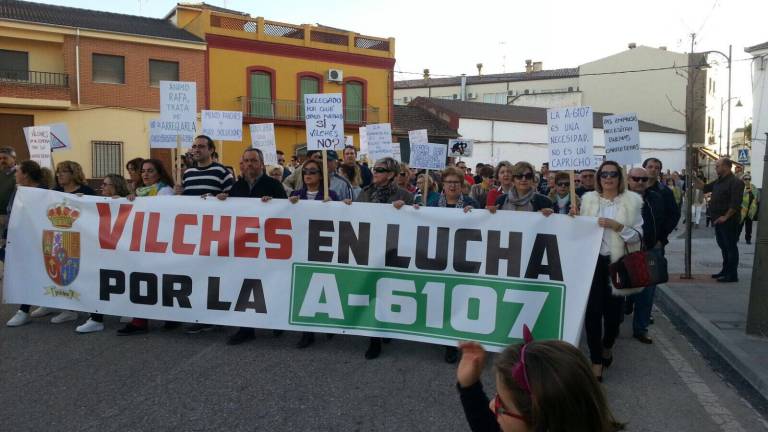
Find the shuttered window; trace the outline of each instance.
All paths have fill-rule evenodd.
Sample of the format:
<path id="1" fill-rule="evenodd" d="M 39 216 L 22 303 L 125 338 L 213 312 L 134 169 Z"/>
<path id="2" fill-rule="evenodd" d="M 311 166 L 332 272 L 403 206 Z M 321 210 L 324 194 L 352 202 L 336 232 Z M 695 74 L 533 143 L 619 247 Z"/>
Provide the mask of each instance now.
<path id="1" fill-rule="evenodd" d="M 124 57 L 120 56 L 97 54 L 92 54 L 92 80 L 98 83 L 125 84 L 125 72 Z"/>
<path id="2" fill-rule="evenodd" d="M 159 81 L 179 81 L 179 63 L 177 62 L 156 60 L 149 60 L 150 86 L 159 86 Z"/>
<path id="3" fill-rule="evenodd" d="M 250 107 L 249 111 L 251 116 L 266 118 L 273 118 L 273 106 L 271 80 L 271 74 L 264 71 L 255 71 L 250 73 L 250 87 L 251 91 L 250 100 Z"/>
<path id="4" fill-rule="evenodd" d="M 345 119 L 346 123 L 361 124 L 364 119 L 363 94 L 364 88 L 363 83 L 351 81 L 345 84 Z"/>
<path id="5" fill-rule="evenodd" d="M 299 87 L 299 92 L 300 92 L 298 101 L 299 107 L 299 118 L 304 120 L 304 110 L 303 106 L 304 102 L 304 95 L 309 94 L 315 94 L 320 93 L 320 84 L 318 78 L 305 76 L 300 78 Z"/>
<path id="6" fill-rule="evenodd" d="M 29 79 L 28 68 L 28 53 L 21 51 L 4 50 L 0 49 L 0 80 L 25 81 Z"/>

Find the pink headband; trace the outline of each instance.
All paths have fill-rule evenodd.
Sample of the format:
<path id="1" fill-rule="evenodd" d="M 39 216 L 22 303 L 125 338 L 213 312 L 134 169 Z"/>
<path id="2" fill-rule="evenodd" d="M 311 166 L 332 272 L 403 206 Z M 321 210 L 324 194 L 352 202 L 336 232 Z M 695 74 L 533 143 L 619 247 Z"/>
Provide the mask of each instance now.
<path id="1" fill-rule="evenodd" d="M 528 344 L 533 341 L 533 336 L 528 326 L 524 324 L 523 331 L 523 337 L 524 343 L 521 348 L 519 361 L 514 366 L 512 372 L 513 379 L 514 379 L 518 386 L 529 394 L 531 393 L 525 363 L 525 351 Z"/>

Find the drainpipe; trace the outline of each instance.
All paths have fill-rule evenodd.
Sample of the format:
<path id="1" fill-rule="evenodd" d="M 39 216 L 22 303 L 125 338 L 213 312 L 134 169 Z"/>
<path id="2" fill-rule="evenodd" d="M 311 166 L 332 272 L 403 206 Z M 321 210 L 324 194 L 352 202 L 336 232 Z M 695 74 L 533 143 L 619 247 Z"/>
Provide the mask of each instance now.
<path id="1" fill-rule="evenodd" d="M 493 120 L 491 120 L 491 157 L 493 160 L 494 154 L 494 149 L 495 135 L 494 137 L 495 121 Z"/>
<path id="2" fill-rule="evenodd" d="M 466 99 L 466 83 L 467 81 L 466 74 L 462 74 L 461 77 L 460 101 L 465 101 Z"/>
<path id="3" fill-rule="evenodd" d="M 76 30 L 76 43 L 75 47 L 76 63 L 76 90 L 77 104 L 79 109 L 80 103 L 80 63 L 79 46 L 80 30 L 78 27 Z"/>

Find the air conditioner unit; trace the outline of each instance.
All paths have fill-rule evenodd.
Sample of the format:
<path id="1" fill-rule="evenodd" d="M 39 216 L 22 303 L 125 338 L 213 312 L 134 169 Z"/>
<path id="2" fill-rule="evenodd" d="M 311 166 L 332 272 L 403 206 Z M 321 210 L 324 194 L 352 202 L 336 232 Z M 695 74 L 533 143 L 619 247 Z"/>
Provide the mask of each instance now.
<path id="1" fill-rule="evenodd" d="M 328 72 L 327 77 L 328 81 L 335 82 L 343 82 L 343 71 L 338 69 L 329 69 Z"/>
<path id="2" fill-rule="evenodd" d="M 477 99 L 477 93 L 468 93 L 468 94 L 467 98 L 471 100 L 473 99 Z"/>

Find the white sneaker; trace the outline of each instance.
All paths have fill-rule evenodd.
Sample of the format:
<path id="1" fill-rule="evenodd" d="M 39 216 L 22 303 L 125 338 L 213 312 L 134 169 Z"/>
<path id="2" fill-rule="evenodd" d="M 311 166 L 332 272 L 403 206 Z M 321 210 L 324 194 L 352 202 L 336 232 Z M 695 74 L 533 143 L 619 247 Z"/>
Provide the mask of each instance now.
<path id="1" fill-rule="evenodd" d="M 75 331 L 79 333 L 87 333 L 103 331 L 104 327 L 103 323 L 95 321 L 89 318 L 85 323 L 77 327 Z"/>
<path id="2" fill-rule="evenodd" d="M 131 317 L 121 317 L 120 319 L 120 323 L 129 323 L 134 319 Z"/>
<path id="3" fill-rule="evenodd" d="M 15 327 L 20 326 L 26 324 L 30 321 L 30 317 L 29 313 L 24 312 L 19 309 L 14 316 L 5 324 L 9 327 Z"/>
<path id="4" fill-rule="evenodd" d="M 60 313 L 52 318 L 50 322 L 54 324 L 58 324 L 62 323 L 76 320 L 78 318 L 78 314 L 73 311 L 65 310 Z"/>
<path id="5" fill-rule="evenodd" d="M 46 316 L 53 313 L 54 311 L 53 309 L 45 307 L 38 307 L 32 311 L 31 312 L 30 316 L 33 318 L 38 318 Z"/>

